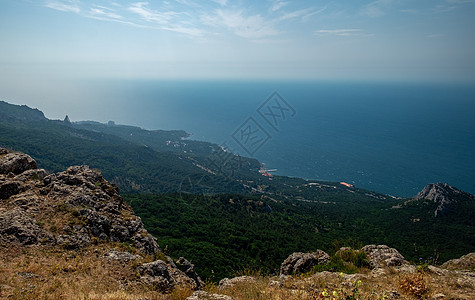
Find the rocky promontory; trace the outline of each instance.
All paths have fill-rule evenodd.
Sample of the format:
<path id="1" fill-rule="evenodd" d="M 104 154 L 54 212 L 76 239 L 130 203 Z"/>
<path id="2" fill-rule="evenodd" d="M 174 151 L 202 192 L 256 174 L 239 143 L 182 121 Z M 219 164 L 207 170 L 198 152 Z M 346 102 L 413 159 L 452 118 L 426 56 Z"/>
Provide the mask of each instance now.
<path id="1" fill-rule="evenodd" d="M 446 183 L 441 183 L 437 183 L 429 184 L 422 189 L 411 201 L 424 200 L 428 200 L 436 204 L 437 206 L 433 213 L 435 217 L 446 215 L 451 209 L 459 200 L 457 199 L 463 199 L 463 201 L 475 201 L 475 196 L 460 190 Z"/>
<path id="2" fill-rule="evenodd" d="M 196 289 L 203 285 L 192 264 L 184 258 L 175 261 L 162 252 L 155 238 L 147 232 L 141 220 L 123 200 L 117 186 L 105 180 L 100 171 L 86 166 L 73 166 L 62 172 L 49 174 L 44 169 L 38 169 L 35 160 L 28 155 L 0 148 L 0 242 L 3 258 L 14 249 L 27 256 L 43 251 L 72 255 L 76 257 L 84 255 L 100 258 L 94 263 L 109 265 L 114 269 L 114 262 L 124 268 L 123 272 L 131 272 L 121 274 L 120 283 L 123 287 L 140 285 L 152 290 L 168 292 L 177 287 Z M 16 289 L 7 283 L 1 283 L 2 287 L 0 296 Z M 34 272 L 26 272 L 33 274 L 31 278 L 41 278 L 45 276 Z M 66 267 L 69 270 L 78 269 Z"/>

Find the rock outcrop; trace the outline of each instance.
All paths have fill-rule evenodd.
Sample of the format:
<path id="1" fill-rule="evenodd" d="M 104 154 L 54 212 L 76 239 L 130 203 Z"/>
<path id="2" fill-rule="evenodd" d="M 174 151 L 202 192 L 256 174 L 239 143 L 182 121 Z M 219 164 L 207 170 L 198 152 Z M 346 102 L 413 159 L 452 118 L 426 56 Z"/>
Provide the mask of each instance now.
<path id="1" fill-rule="evenodd" d="M 124 204 L 117 187 L 104 179 L 99 171 L 91 169 L 87 166 L 75 166 L 69 168 L 65 171 L 47 176 L 43 179 L 44 185 L 42 192 L 55 202 L 62 201 L 68 210 L 79 219 L 80 224 L 69 224 L 62 228 L 66 234 L 58 235 L 58 243 L 64 243 L 73 248 L 77 248 L 91 243 L 93 238 L 106 241 L 121 242 L 128 242 L 144 253 L 153 255 L 161 251 L 155 239 L 146 231 L 140 218 L 136 216 L 128 205 Z"/>
<path id="2" fill-rule="evenodd" d="M 254 283 L 256 281 L 255 277 L 249 276 L 238 276 L 240 277 L 236 277 L 229 279 L 230 278 L 225 278 L 219 281 L 219 289 L 224 289 L 234 287 L 235 285 L 244 284 Z"/>
<path id="3" fill-rule="evenodd" d="M 475 271 L 475 252 L 472 252 L 457 259 L 453 259 L 448 261 L 441 265 L 441 268 L 452 270 L 474 271 Z"/>
<path id="4" fill-rule="evenodd" d="M 7 174 L 12 173 L 17 175 L 31 169 L 36 169 L 37 165 L 35 161 L 29 156 L 21 153 L 9 153 L 5 148 L 0 153 L 2 155 L 3 155 L 0 161 L 0 174 Z"/>
<path id="5" fill-rule="evenodd" d="M 399 266 L 409 264 L 401 254 L 395 249 L 389 247 L 385 245 L 367 245 L 360 249 L 367 254 L 368 258 L 371 268 L 376 268 L 390 266 Z"/>
<path id="6" fill-rule="evenodd" d="M 190 276 L 184 272 L 174 267 L 173 262 L 172 264 L 168 264 L 161 260 L 158 260 L 153 262 L 147 263 L 137 267 L 137 272 L 141 275 L 140 280 L 158 290 L 167 292 L 172 291 L 175 286 L 185 286 L 193 289 L 197 289 L 205 285 L 194 271 L 189 271 Z"/>
<path id="7" fill-rule="evenodd" d="M 190 296 L 185 299 L 188 300 L 233 300 L 233 298 L 229 296 L 225 295 L 217 294 L 211 294 L 207 292 L 203 291 L 196 291 Z"/>
<path id="8" fill-rule="evenodd" d="M 313 266 L 321 264 L 327 264 L 330 260 L 330 256 L 322 250 L 317 250 L 316 252 L 308 253 L 296 252 L 287 257 L 281 265 L 280 272 L 281 275 L 289 275 L 308 272 Z"/>
<path id="9" fill-rule="evenodd" d="M 29 245 L 41 243 L 54 243 L 54 238 L 52 234 L 44 230 L 30 217 L 22 210 L 18 208 L 11 210 L 0 210 L 0 242 L 5 243 L 20 243 L 25 245 Z"/>
<path id="10" fill-rule="evenodd" d="M 72 166 L 65 171 L 48 175 L 46 171 L 37 168 L 37 164 L 30 156 L 0 148 L 0 243 L 5 244 L 47 246 L 73 250 L 78 250 L 101 243 L 105 244 L 115 242 L 130 246 L 137 253 L 133 254 L 116 250 L 109 251 L 103 255 L 104 260 L 126 263 L 134 261 L 141 283 L 161 292 L 170 292 L 176 285 L 196 289 L 204 285 L 193 266 L 188 260 L 181 258 L 175 263 L 171 258 L 167 258 L 167 262 L 160 260 L 139 264 L 144 256 L 155 257 L 163 257 L 156 239 L 148 233 L 139 217 L 135 215 L 130 206 L 124 202 L 119 193 L 118 187 L 104 179 L 100 172 L 87 166 Z"/>
<path id="11" fill-rule="evenodd" d="M 437 183 L 433 184 L 429 184 L 410 201 L 426 199 L 434 202 L 438 205 L 434 212 L 435 217 L 441 216 L 447 214 L 453 204 L 457 202 L 457 199 L 462 198 L 468 199 L 475 202 L 475 196 L 468 193 L 462 191 L 446 183 Z"/>

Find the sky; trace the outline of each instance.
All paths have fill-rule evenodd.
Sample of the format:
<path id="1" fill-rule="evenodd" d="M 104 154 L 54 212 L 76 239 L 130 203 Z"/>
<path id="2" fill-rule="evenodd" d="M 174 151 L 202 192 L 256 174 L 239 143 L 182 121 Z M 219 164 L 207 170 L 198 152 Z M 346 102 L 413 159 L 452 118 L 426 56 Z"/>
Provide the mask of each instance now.
<path id="1" fill-rule="evenodd" d="M 151 1 L 59 0 L 0 0 L 0 80 L 3 87 L 41 80 L 112 78 L 175 79 L 303 79 L 461 81 L 475 82 L 475 0 L 315 0 L 293 1 L 271 0 L 254 1 L 208 0 L 197 1 L 185 0 Z"/>

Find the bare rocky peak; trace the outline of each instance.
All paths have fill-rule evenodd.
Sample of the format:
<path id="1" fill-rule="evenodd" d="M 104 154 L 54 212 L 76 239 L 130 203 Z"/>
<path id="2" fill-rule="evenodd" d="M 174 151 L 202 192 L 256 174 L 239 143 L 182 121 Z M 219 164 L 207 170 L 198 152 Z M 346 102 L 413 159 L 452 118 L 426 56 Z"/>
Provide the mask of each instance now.
<path id="1" fill-rule="evenodd" d="M 429 184 L 422 189 L 412 200 L 417 200 L 426 199 L 439 204 L 434 212 L 435 217 L 445 214 L 447 210 L 452 204 L 457 202 L 457 199 L 464 198 L 475 200 L 475 196 L 468 193 L 462 191 L 446 183 L 442 183 L 438 182 L 440 183 Z"/>
<path id="2" fill-rule="evenodd" d="M 459 190 L 457 188 L 453 187 L 446 183 L 438 183 L 430 184 L 426 185 L 423 190 L 416 195 L 415 199 L 426 199 L 431 200 L 435 202 L 445 202 L 450 201 L 451 195 L 463 193 Z"/>

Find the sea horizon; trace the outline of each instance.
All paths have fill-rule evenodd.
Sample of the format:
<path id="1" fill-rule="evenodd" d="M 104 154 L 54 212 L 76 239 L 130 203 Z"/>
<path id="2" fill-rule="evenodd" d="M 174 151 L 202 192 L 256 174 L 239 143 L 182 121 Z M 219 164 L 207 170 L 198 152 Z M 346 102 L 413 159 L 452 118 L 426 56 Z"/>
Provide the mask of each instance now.
<path id="1" fill-rule="evenodd" d="M 184 130 L 191 134 L 190 138 L 224 145 L 234 152 L 246 156 L 256 158 L 270 168 L 278 170 L 275 174 L 303 178 L 311 180 L 344 181 L 359 187 L 399 197 L 412 197 L 427 184 L 434 182 L 446 182 L 468 192 L 474 193 L 475 165 L 475 123 L 472 113 L 475 109 L 475 86 L 468 84 L 409 83 L 397 82 L 299 81 L 267 80 L 258 81 L 154 80 L 93 80 L 78 82 L 71 88 L 64 88 L 56 95 L 50 94 L 51 98 L 61 98 L 61 105 L 51 106 L 31 105 L 28 100 L 23 103 L 41 109 L 47 117 L 61 119 L 67 114 L 73 122 L 89 120 L 104 122 L 113 121 L 119 124 L 138 126 L 150 130 Z M 249 119 L 261 126 L 269 139 L 256 150 L 243 149 L 233 136 Z M 276 92 L 295 112 L 293 116 L 288 115 L 286 120 L 280 120 L 277 128 L 272 127 L 258 110 Z"/>

